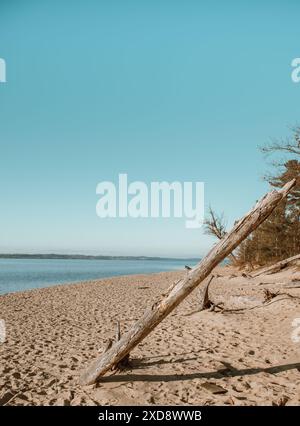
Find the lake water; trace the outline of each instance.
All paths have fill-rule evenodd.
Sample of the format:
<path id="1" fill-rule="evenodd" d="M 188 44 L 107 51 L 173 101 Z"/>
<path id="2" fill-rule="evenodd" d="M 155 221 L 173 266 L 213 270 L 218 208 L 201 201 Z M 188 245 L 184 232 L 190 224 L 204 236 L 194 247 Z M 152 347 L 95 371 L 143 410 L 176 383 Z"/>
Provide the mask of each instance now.
<path id="1" fill-rule="evenodd" d="M 0 259 L 0 294 L 27 290 L 37 288 L 41 288 L 59 284 L 91 280 L 114 276 L 137 274 L 152 273 L 175 270 L 183 270 L 185 264 L 193 266 L 196 261 L 180 260 L 101 260 L 69 259 Z"/>

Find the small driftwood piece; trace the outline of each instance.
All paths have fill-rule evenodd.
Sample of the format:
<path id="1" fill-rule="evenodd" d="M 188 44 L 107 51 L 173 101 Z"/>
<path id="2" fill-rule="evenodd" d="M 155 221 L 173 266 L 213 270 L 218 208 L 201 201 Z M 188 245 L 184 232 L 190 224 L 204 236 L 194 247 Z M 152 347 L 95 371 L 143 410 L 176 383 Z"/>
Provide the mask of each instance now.
<path id="1" fill-rule="evenodd" d="M 112 346 L 113 342 L 113 340 L 109 338 L 105 347 L 103 353 L 107 352 Z"/>
<path id="2" fill-rule="evenodd" d="M 222 311 L 223 307 L 219 305 L 223 304 L 215 304 L 209 297 L 209 287 L 212 281 L 215 277 L 216 276 L 212 275 L 209 280 L 205 287 L 203 293 L 202 291 L 203 295 L 200 305 L 200 311 L 206 310 L 215 311 L 216 308 L 218 308 Z"/>
<path id="3" fill-rule="evenodd" d="M 214 278 L 214 275 L 212 275 L 209 280 L 204 289 L 203 294 L 202 300 L 200 304 L 200 311 L 205 310 L 211 308 L 212 302 L 210 301 L 208 292 L 210 283 L 211 283 Z"/>
<path id="4" fill-rule="evenodd" d="M 116 328 L 116 342 L 118 342 L 119 341 L 121 337 L 120 327 L 120 323 L 121 322 L 117 321 Z"/>
<path id="5" fill-rule="evenodd" d="M 254 277 L 264 274 L 268 275 L 279 272 L 290 264 L 298 260 L 300 260 L 300 254 L 299 253 L 298 255 L 285 259 L 276 263 L 275 264 L 259 270 L 259 271 L 256 272 L 251 274 L 253 278 Z"/>
<path id="6" fill-rule="evenodd" d="M 267 303 L 268 302 L 279 295 L 280 294 L 278 290 L 277 292 L 272 292 L 268 289 L 264 289 L 264 303 Z"/>
<path id="7" fill-rule="evenodd" d="M 129 360 L 130 354 L 128 353 L 125 357 L 114 366 L 111 368 L 117 370 L 122 370 L 130 366 L 130 364 Z M 116 344 L 121 338 L 120 321 L 117 321 L 116 328 Z"/>
<path id="8" fill-rule="evenodd" d="M 122 360 L 115 366 L 112 368 L 115 370 L 121 370 L 129 366 L 130 365 L 129 358 L 130 354 L 127 354 L 125 358 Z M 118 342 L 121 338 L 120 321 L 117 321 L 116 326 L 116 332 L 115 341 Z M 113 343 L 113 339 L 109 338 L 104 349 L 103 354 L 105 353 L 112 347 Z"/>
<path id="9" fill-rule="evenodd" d="M 109 351 L 103 354 L 90 365 L 83 373 L 80 379 L 81 385 L 93 384 L 102 376 L 117 365 L 171 312 L 204 280 L 221 261 L 225 258 L 247 237 L 268 217 L 279 203 L 286 197 L 290 190 L 294 187 L 296 180 L 294 179 L 286 184 L 281 190 L 274 190 L 264 196 L 248 214 L 235 224 L 232 230 L 223 237 L 201 261 L 190 271 L 164 296 L 150 307 L 119 341 L 112 346 Z"/>

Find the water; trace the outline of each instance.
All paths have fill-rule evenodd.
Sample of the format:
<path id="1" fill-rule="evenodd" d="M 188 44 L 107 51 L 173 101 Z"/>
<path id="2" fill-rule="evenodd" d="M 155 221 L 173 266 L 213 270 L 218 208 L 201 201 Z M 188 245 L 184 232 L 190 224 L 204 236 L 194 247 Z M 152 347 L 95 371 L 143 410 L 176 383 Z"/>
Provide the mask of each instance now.
<path id="1" fill-rule="evenodd" d="M 74 259 L 0 259 L 0 294 L 27 290 L 31 289 L 48 287 L 53 285 L 97 279 L 114 276 L 151 273 L 183 269 L 186 264 L 193 266 L 196 261 L 180 260 L 96 260 Z"/>

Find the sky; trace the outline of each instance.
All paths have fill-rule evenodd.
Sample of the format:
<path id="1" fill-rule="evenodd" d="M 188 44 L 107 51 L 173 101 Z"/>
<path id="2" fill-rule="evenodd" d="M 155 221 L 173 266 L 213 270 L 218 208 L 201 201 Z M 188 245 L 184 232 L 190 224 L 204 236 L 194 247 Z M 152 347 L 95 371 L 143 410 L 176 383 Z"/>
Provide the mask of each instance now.
<path id="1" fill-rule="evenodd" d="M 126 1 L 0 0 L 0 57 L 6 61 L 7 82 L 0 85 L 0 252 L 44 252 L 191 257 L 203 256 L 215 241 L 203 233 L 203 229 L 185 229 L 184 218 L 119 218 L 101 219 L 96 214 L 96 185 L 102 181 L 117 182 L 118 174 L 127 172 L 129 181 L 180 181 L 205 182 L 205 209 L 210 205 L 218 212 L 225 212 L 229 229 L 233 222 L 247 212 L 269 188 L 262 178 L 269 166 L 258 148 L 272 139 L 289 136 L 289 126 L 299 123 L 300 85 L 291 81 L 291 61 L 300 55 L 299 1 L 193 1 L 160 0 L 144 1 Z"/>

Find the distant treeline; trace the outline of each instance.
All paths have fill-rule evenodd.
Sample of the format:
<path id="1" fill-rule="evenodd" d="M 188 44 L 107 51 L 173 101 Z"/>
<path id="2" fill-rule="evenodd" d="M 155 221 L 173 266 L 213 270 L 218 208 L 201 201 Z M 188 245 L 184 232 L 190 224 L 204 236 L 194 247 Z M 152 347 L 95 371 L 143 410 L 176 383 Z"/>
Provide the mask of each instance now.
<path id="1" fill-rule="evenodd" d="M 167 261 L 184 261 L 197 262 L 200 260 L 192 257 L 187 259 L 183 258 L 171 258 L 159 257 L 137 256 L 115 256 L 95 255 L 97 256 L 89 255 L 81 255 L 73 254 L 69 255 L 65 254 L 57 254 L 53 253 L 47 254 L 24 254 L 15 253 L 11 254 L 0 254 L 0 258 L 11 259 L 71 259 L 94 260 L 132 260 Z"/>

